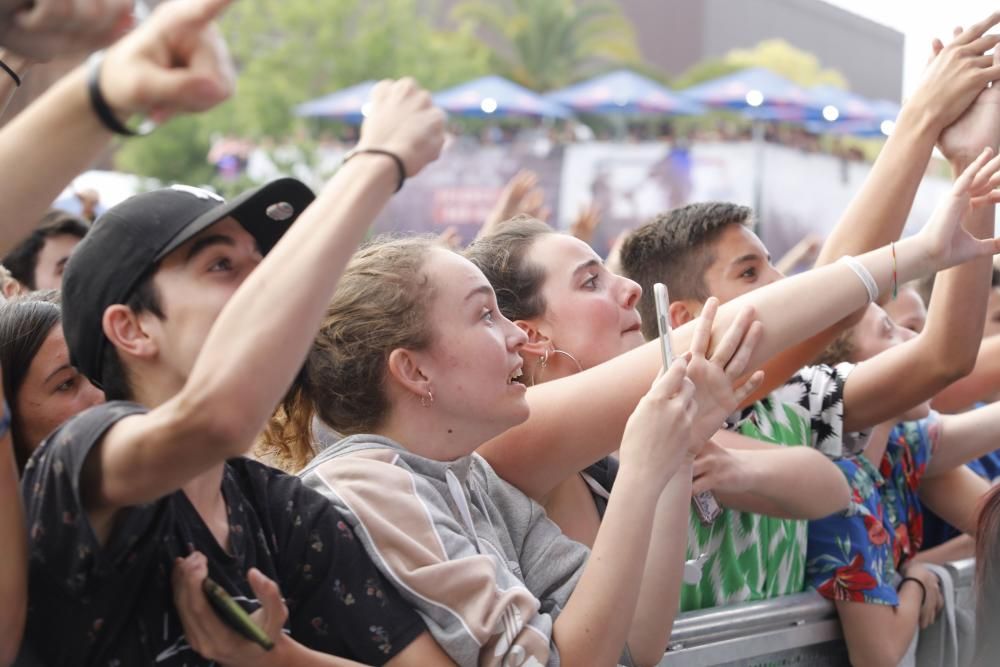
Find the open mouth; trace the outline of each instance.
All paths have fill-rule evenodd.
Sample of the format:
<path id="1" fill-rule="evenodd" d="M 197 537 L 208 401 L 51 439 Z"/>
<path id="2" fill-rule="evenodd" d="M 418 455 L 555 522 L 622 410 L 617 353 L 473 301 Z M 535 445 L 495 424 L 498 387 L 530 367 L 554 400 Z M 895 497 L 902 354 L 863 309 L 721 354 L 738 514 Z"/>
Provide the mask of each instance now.
<path id="1" fill-rule="evenodd" d="M 518 367 L 508 378 L 507 384 L 523 384 L 521 379 L 523 375 L 523 371 L 521 367 Z"/>

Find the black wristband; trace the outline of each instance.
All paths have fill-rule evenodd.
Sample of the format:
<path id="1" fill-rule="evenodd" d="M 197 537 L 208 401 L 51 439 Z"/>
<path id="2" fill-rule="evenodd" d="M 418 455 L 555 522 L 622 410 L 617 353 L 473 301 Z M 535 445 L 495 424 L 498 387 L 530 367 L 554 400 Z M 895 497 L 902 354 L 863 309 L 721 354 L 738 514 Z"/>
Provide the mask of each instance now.
<path id="1" fill-rule="evenodd" d="M 4 61 L 0 60 L 0 67 L 12 78 L 18 88 L 21 86 L 21 79 L 19 75 L 8 65 Z"/>
<path id="2" fill-rule="evenodd" d="M 911 580 L 916 583 L 920 586 L 922 593 L 921 604 L 921 608 L 926 601 L 927 593 L 926 587 L 923 582 L 916 578 L 907 576 L 902 579 L 900 586 L 900 591 L 904 583 Z"/>
<path id="3" fill-rule="evenodd" d="M 348 152 L 343 158 L 341 164 L 345 163 L 357 155 L 366 153 L 370 154 L 383 155 L 389 157 L 395 162 L 398 173 L 398 184 L 395 192 L 399 192 L 406 180 L 406 173 L 405 166 L 401 158 L 394 153 L 383 149 L 370 148 L 364 149 L 355 149 Z"/>
<path id="4" fill-rule="evenodd" d="M 120 121 L 106 100 L 100 87 L 100 77 L 104 59 L 104 52 L 97 52 L 90 58 L 87 83 L 90 102 L 97 117 L 105 128 L 114 133 L 124 136 L 140 136 L 147 135 L 155 129 L 155 124 L 150 121 L 144 121 L 137 129 L 133 130 Z"/>

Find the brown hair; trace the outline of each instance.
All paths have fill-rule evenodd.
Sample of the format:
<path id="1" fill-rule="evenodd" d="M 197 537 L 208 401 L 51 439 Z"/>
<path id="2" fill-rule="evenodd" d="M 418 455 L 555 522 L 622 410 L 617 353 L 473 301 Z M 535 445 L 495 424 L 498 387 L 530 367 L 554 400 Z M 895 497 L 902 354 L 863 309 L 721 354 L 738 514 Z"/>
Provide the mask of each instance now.
<path id="1" fill-rule="evenodd" d="M 847 362 L 851 360 L 856 350 L 856 346 L 854 342 L 854 326 L 841 332 L 820 354 L 813 363 L 821 365 L 835 366 L 841 363 Z"/>
<path id="2" fill-rule="evenodd" d="M 730 203 L 710 202 L 691 204 L 663 213 L 631 233 L 622 244 L 620 259 L 623 275 L 637 282 L 642 287 L 642 295 L 637 306 L 642 319 L 642 332 L 648 341 L 658 336 L 653 288 L 654 283 L 661 282 L 668 284 L 671 302 L 688 299 L 704 302 L 710 295 L 704 279 L 705 273 L 716 259 L 710 246 L 730 225 L 751 226 L 754 212 L 748 207 Z"/>
<path id="3" fill-rule="evenodd" d="M 995 486 L 981 501 L 981 509 L 977 523 L 976 538 L 976 574 L 975 579 L 978 590 L 976 628 L 981 629 L 990 627 L 989 623 L 995 623 L 1000 612 L 1000 571 L 995 560 L 1000 550 L 1000 486 Z M 987 638 L 987 632 L 976 632 L 977 657 L 982 656 L 985 648 L 990 642 Z"/>
<path id="4" fill-rule="evenodd" d="M 432 296 L 424 268 L 430 250 L 443 247 L 432 237 L 381 237 L 367 244 L 354 255 L 341 278 L 318 335 L 294 384 L 268 426 L 257 448 L 257 454 L 277 466 L 290 471 L 301 470 L 314 456 L 311 422 L 314 414 L 340 433 L 346 435 L 371 432 L 384 421 L 389 408 L 385 387 L 386 367 L 390 353 L 397 348 L 416 350 L 426 349 L 432 341 L 428 317 Z"/>
<path id="5" fill-rule="evenodd" d="M 541 291 L 546 275 L 544 267 L 528 262 L 527 255 L 534 242 L 542 235 L 557 233 L 543 221 L 525 215 L 521 215 L 503 223 L 498 231 L 476 241 L 464 253 L 483 273 L 494 289 L 500 311 L 509 321 L 528 320 L 542 315 L 546 309 L 546 303 Z"/>

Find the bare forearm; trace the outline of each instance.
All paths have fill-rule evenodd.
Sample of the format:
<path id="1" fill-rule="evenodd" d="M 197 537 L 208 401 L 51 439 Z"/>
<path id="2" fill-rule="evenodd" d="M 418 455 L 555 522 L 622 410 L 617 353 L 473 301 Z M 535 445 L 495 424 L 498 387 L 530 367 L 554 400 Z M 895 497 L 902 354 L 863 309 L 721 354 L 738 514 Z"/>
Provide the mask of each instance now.
<path id="1" fill-rule="evenodd" d="M 635 573 L 644 571 L 650 542 L 654 514 L 660 491 L 623 463 L 591 553 L 583 573 L 565 608 L 554 624 L 553 635 L 563 662 L 567 664 L 615 665 L 629 636 L 642 581 Z"/>
<path id="2" fill-rule="evenodd" d="M 533 498 L 543 498 L 559 482 L 608 454 L 622 437 L 626 421 L 661 367 L 659 343 L 655 341 L 583 372 L 528 389 L 531 418 L 482 446 L 481 452 L 503 477 Z M 756 369 L 779 352 L 826 329 L 867 302 L 867 291 L 852 269 L 843 263 L 836 263 L 768 285 L 721 306 L 713 326 L 713 341 L 718 341 L 743 308 L 750 305 L 763 325 L 763 334 L 755 348 L 747 370 Z M 904 281 L 922 275 L 930 266 L 920 241 L 910 238 L 897 244 L 899 281 Z M 888 247 L 857 258 L 870 270 L 880 290 L 890 288 L 893 262 Z M 679 352 L 688 348 L 695 323 L 688 323 L 674 330 L 674 348 Z"/>
<path id="3" fill-rule="evenodd" d="M 782 518 L 807 520 L 821 518 L 847 508 L 850 502 L 850 490 L 846 479 L 838 467 L 819 452 L 805 447 L 795 447 L 736 454 L 744 460 L 750 487 L 741 493 L 727 493 L 720 491 L 717 495 L 723 505 L 737 510 Z"/>
<path id="4" fill-rule="evenodd" d="M 938 393 L 933 402 L 934 409 L 947 413 L 960 412 L 972 406 L 978 401 L 987 400 L 1000 390 L 1000 336 L 993 336 L 983 340 L 980 345 L 973 372 L 953 383 Z"/>
<path id="5" fill-rule="evenodd" d="M 13 454 L 13 447 L 9 434 L 0 439 L 0 535 L 2 539 L 4 555 L 0 567 L 0 597 L 4 602 L 0 611 L 0 664 L 5 665 L 13 663 L 20 645 L 24 627 L 27 602 L 27 557 L 26 532 L 22 507 L 18 487 L 18 474 Z"/>
<path id="6" fill-rule="evenodd" d="M 19 86 L 12 76 L 5 72 L 0 72 L 0 115 L 1 117 L 17 91 Z M 19 78 L 23 78 L 30 66 L 30 59 L 0 48 L 0 59 L 17 74 Z"/>
<path id="7" fill-rule="evenodd" d="M 845 255 L 859 255 L 883 246 L 900 238 L 918 188 L 923 177 L 938 134 L 938 129 L 930 123 L 926 115 L 907 105 L 902 110 L 892 134 L 886 142 L 863 185 L 823 245 L 815 266 L 827 265 Z"/>
<path id="8" fill-rule="evenodd" d="M 112 135 L 100 123 L 90 107 L 86 86 L 86 71 L 81 66 L 61 79 L 31 106 L 0 131 L 0 163 L 18 166 L 5 171 L 5 177 L 0 183 L 0 198 L 10 210 L 19 212 L 16 216 L 8 216 L 0 242 L 0 254 L 4 254 L 31 232 L 33 226 L 63 189 L 107 147 Z"/>
<path id="9" fill-rule="evenodd" d="M 990 489 L 990 484 L 967 467 L 960 466 L 931 477 L 926 477 L 921 481 L 919 493 L 922 502 L 943 519 L 962 532 L 974 536 L 976 532 L 977 509 L 982 498 Z"/>
<path id="10" fill-rule="evenodd" d="M 927 467 L 926 473 L 927 477 L 933 477 L 985 455 L 1000 448 L 1000 404 L 996 403 L 958 415 L 948 415 L 941 418 L 940 443 Z"/>
<path id="11" fill-rule="evenodd" d="M 909 583 L 898 590 L 899 604 L 896 608 L 859 602 L 835 602 L 847 645 L 851 664 L 855 667 L 883 667 L 887 665 L 897 665 L 905 654 L 918 629 L 922 596 L 919 586 Z"/>
<path id="12" fill-rule="evenodd" d="M 106 488 L 102 504 L 118 507 L 151 501 L 182 486 L 192 478 L 228 458 L 243 454 L 252 444 L 303 363 L 339 277 L 366 230 L 393 190 L 396 175 L 392 162 L 383 157 L 360 156 L 346 165 L 243 283 L 223 309 L 208 336 L 182 392 L 145 418 L 144 428 L 151 428 L 154 422 L 183 445 L 183 457 L 175 445 L 134 447 L 141 437 L 117 437 L 118 430 L 130 428 L 125 419 L 111 431 L 102 452 L 104 487 L 116 481 L 120 487 L 118 494 Z M 108 444 L 123 443 L 116 453 Z M 131 483 L 138 478 L 148 483 Z"/>
<path id="13" fill-rule="evenodd" d="M 920 551 L 913 559 L 919 562 L 927 562 L 940 565 L 944 565 L 950 562 L 975 557 L 975 541 L 973 537 L 963 534 L 935 547 Z"/>
<path id="14" fill-rule="evenodd" d="M 657 503 L 650 546 L 642 579 L 642 585 L 628 640 L 630 652 L 638 665 L 656 665 L 661 661 L 670 637 L 673 622 L 679 607 L 680 592 L 687 542 L 685 538 L 690 514 L 692 467 L 688 463 L 679 469 L 665 488 Z"/>

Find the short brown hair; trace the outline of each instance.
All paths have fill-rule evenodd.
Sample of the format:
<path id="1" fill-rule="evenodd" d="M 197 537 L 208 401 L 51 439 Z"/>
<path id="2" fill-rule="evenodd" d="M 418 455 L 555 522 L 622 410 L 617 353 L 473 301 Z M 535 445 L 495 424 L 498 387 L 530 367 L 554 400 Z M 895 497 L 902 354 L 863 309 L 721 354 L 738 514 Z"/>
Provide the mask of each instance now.
<path id="1" fill-rule="evenodd" d="M 380 237 L 360 249 L 353 257 L 340 280 L 317 337 L 295 383 L 269 425 L 258 447 L 258 454 L 285 470 L 298 471 L 313 457 L 311 424 L 314 413 L 339 433 L 347 435 L 371 432 L 383 422 L 389 409 L 385 386 L 387 364 L 390 353 L 397 348 L 416 350 L 426 349 L 432 341 L 432 329 L 428 321 L 429 308 L 434 299 L 424 267 L 431 249 L 444 247 L 433 237 Z"/>
<path id="2" fill-rule="evenodd" d="M 710 297 L 704 277 L 707 270 L 716 259 L 709 246 L 731 225 L 751 226 L 754 212 L 749 207 L 723 202 L 707 202 L 687 205 L 661 214 L 631 233 L 621 247 L 621 266 L 624 275 L 642 286 L 642 296 L 637 307 L 643 320 L 642 333 L 648 340 L 657 336 L 655 306 L 652 286 L 658 282 L 668 284 L 671 301 L 694 299 L 702 303 Z"/>

